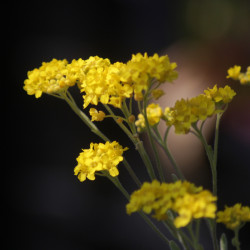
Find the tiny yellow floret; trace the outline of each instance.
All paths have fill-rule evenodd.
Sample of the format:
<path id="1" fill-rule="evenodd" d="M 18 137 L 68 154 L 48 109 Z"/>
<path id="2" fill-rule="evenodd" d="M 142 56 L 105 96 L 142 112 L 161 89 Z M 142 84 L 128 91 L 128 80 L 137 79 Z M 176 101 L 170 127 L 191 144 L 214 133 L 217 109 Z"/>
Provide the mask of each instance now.
<path id="1" fill-rule="evenodd" d="M 229 68 L 227 72 L 228 72 L 227 78 L 231 78 L 235 80 L 238 80 L 240 74 L 241 68 L 241 66 L 234 65 L 236 66 Z"/>
<path id="2" fill-rule="evenodd" d="M 159 105 L 159 104 L 152 103 L 148 105 L 146 109 L 147 114 L 147 118 L 150 126 L 154 126 L 154 125 L 158 124 L 163 114 L 162 109 Z"/>
<path id="3" fill-rule="evenodd" d="M 99 111 L 94 108 L 90 108 L 89 112 L 91 116 L 91 121 L 102 121 L 105 117 L 105 113 L 103 111 Z"/>
<path id="4" fill-rule="evenodd" d="M 232 78 L 232 79 L 240 81 L 241 84 L 244 85 L 250 85 L 250 66 L 247 67 L 247 71 L 244 73 L 245 72 L 241 72 L 241 66 L 239 66 L 235 65 L 235 66 L 228 69 L 228 73 L 227 78 Z"/>
<path id="5" fill-rule="evenodd" d="M 223 88 L 222 87 L 218 89 L 216 84 L 212 89 L 210 89 L 204 90 L 204 94 L 208 97 L 212 99 L 212 100 L 216 102 L 214 103 L 223 102 L 221 103 L 226 104 L 232 101 L 233 98 L 236 94 L 236 92 L 227 85 Z"/>
<path id="6" fill-rule="evenodd" d="M 249 222 L 250 220 L 250 207 L 246 206 L 243 206 L 239 203 L 238 203 L 231 207 L 225 206 L 225 209 L 222 211 L 217 212 L 217 222 L 225 224 L 225 225 L 228 229 L 235 230 L 235 229 L 240 227 L 241 226 L 246 222 Z"/>

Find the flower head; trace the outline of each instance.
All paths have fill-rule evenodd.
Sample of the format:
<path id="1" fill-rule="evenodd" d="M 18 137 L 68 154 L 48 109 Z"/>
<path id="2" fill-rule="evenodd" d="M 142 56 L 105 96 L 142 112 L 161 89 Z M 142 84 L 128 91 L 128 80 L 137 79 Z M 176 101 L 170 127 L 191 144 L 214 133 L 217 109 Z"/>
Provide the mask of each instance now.
<path id="1" fill-rule="evenodd" d="M 159 104 L 152 103 L 148 105 L 146 109 L 147 114 L 147 118 L 150 126 L 154 126 L 154 125 L 158 124 L 163 114 L 162 109 L 159 105 Z"/>
<path id="2" fill-rule="evenodd" d="M 229 68 L 227 72 L 228 72 L 227 78 L 231 78 L 235 80 L 238 80 L 240 74 L 241 68 L 241 66 L 234 65 L 236 66 Z"/>
<path id="3" fill-rule="evenodd" d="M 48 62 L 43 62 L 41 67 L 40 67 L 28 72 L 28 78 L 24 82 L 24 89 L 29 95 L 33 95 L 37 98 L 41 97 L 42 93 L 54 94 L 64 90 L 71 86 L 75 85 L 75 81 L 70 79 L 66 77 L 66 67 L 68 63 L 66 59 L 60 60 L 53 59 L 52 61 Z"/>
<path id="4" fill-rule="evenodd" d="M 80 154 L 77 159 L 78 164 L 74 170 L 75 175 L 78 175 L 78 179 L 82 182 L 87 178 L 90 180 L 95 180 L 95 172 L 100 171 L 108 171 L 111 176 L 114 177 L 118 175 L 119 173 L 117 166 L 123 159 L 122 154 L 128 148 L 123 148 L 118 142 L 114 141 L 112 142 L 106 142 L 105 144 L 101 143 L 97 144 L 98 143 L 91 143 L 89 149 L 84 149 Z"/>
<path id="5" fill-rule="evenodd" d="M 102 121 L 105 117 L 105 113 L 102 111 L 98 111 L 94 108 L 90 108 L 90 111 L 89 112 L 92 118 L 91 121 Z"/>
<path id="6" fill-rule="evenodd" d="M 186 226 L 192 219 L 196 219 L 204 217 L 211 218 L 215 217 L 216 206 L 214 202 L 215 202 L 216 198 L 209 192 L 186 181 L 178 181 L 174 183 L 161 183 L 155 180 L 151 183 L 144 183 L 140 189 L 132 193 L 130 201 L 126 207 L 128 215 L 141 210 L 148 214 L 153 213 L 153 217 L 157 218 L 159 220 L 163 220 L 167 219 L 166 211 L 171 210 L 177 213 L 177 217 L 174 219 L 174 223 L 177 228 Z"/>
<path id="7" fill-rule="evenodd" d="M 148 122 L 150 126 L 154 126 L 154 125 L 158 124 L 163 114 L 162 109 L 159 105 L 159 104 L 152 103 L 148 105 L 146 109 Z M 143 114 L 140 113 L 138 116 L 138 120 L 135 121 L 135 126 L 136 124 L 137 130 L 138 132 L 142 132 L 146 126 L 145 118 Z"/>
<path id="8" fill-rule="evenodd" d="M 198 96 L 187 100 L 183 99 L 176 101 L 175 105 L 173 108 L 169 108 L 165 109 L 164 115 L 163 117 L 166 121 L 168 126 L 174 125 L 176 134 L 181 134 L 188 133 L 192 124 L 197 122 L 199 120 L 204 120 L 213 115 L 215 111 L 215 105 L 213 101 L 209 98 L 204 95 L 200 95 Z"/>
<path id="9" fill-rule="evenodd" d="M 241 73 L 239 77 L 240 82 L 242 85 L 246 85 L 246 84 L 250 85 L 250 66 L 248 66 L 247 69 L 246 73 Z"/>
<path id="10" fill-rule="evenodd" d="M 212 89 L 204 90 L 204 94 L 208 97 L 212 99 L 215 103 L 222 102 L 224 104 L 231 102 L 233 98 L 236 94 L 234 90 L 233 90 L 227 85 L 223 88 L 217 88 L 217 85 L 215 85 Z"/>
<path id="11" fill-rule="evenodd" d="M 144 130 L 146 126 L 145 122 L 145 118 L 144 118 L 143 114 L 139 113 L 141 114 L 138 114 L 138 120 L 135 121 L 135 124 L 137 128 L 137 130 L 139 133 L 143 131 Z"/>
<path id="12" fill-rule="evenodd" d="M 173 70 L 176 68 L 176 63 L 170 63 L 168 56 L 163 56 L 159 57 L 159 55 L 155 54 L 150 57 L 146 53 L 143 55 L 140 53 L 132 56 L 131 60 L 128 61 L 125 66 L 120 72 L 121 80 L 122 82 L 127 83 L 133 86 L 135 97 L 137 98 L 142 95 L 142 91 L 146 91 L 148 89 L 150 82 L 153 78 L 157 79 L 161 83 L 166 81 L 171 82 L 177 78 L 177 72 Z"/>
<path id="13" fill-rule="evenodd" d="M 86 108 L 90 103 L 96 105 L 100 102 L 104 104 L 109 104 L 114 106 L 120 108 L 123 99 L 131 97 L 133 89 L 130 85 L 125 83 L 121 83 L 120 78 L 120 71 L 124 64 L 118 62 L 113 64 L 112 65 L 108 59 L 104 59 L 97 57 L 92 57 L 87 60 L 85 64 L 84 68 L 85 75 L 82 81 L 80 89 L 85 94 L 83 95 L 84 101 L 84 108 Z"/>
<path id="14" fill-rule="evenodd" d="M 225 224 L 226 227 L 232 230 L 233 230 L 241 226 L 243 223 L 248 222 L 250 221 L 250 207 L 246 206 L 242 206 L 242 205 L 238 203 L 231 207 L 225 207 L 224 211 L 219 211 L 217 214 L 217 222 Z"/>
<path id="15" fill-rule="evenodd" d="M 247 67 L 247 71 L 245 73 L 241 72 L 241 66 L 239 66 L 235 65 L 235 66 L 228 69 L 228 74 L 227 78 L 231 78 L 235 80 L 239 80 L 242 85 L 250 84 L 250 66 Z"/>

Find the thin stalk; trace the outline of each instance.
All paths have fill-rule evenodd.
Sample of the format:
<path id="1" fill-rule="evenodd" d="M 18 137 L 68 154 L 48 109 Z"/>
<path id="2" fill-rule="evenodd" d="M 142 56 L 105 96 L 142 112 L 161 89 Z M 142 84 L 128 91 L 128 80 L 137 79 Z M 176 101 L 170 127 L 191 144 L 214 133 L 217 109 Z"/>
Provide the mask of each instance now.
<path id="1" fill-rule="evenodd" d="M 159 237 L 169 245 L 170 243 L 170 241 L 158 228 L 143 212 L 138 212 L 139 214 L 144 220 Z M 106 176 L 122 193 L 126 198 L 129 202 L 130 198 L 130 197 L 128 193 L 120 182 L 118 178 L 119 177 L 112 177 L 108 174 L 106 174 Z"/>
<path id="2" fill-rule="evenodd" d="M 66 93 L 62 93 L 61 96 L 68 104 L 71 108 L 80 118 L 90 129 L 90 130 L 101 138 L 105 141 L 109 141 L 109 140 L 90 120 L 87 115 L 86 115 L 79 109 L 69 92 L 67 91 Z"/>
<path id="3" fill-rule="evenodd" d="M 161 239 L 169 245 L 170 243 L 170 241 L 155 225 L 143 212 L 139 212 L 140 215 L 145 221 L 155 232 Z"/>
<path id="4" fill-rule="evenodd" d="M 213 160 L 213 166 L 212 164 L 214 174 L 215 176 L 214 175 L 214 180 L 215 184 L 214 185 L 214 195 L 217 195 L 217 164 L 218 148 L 218 144 L 219 132 L 219 128 L 220 120 L 222 116 L 223 113 L 218 113 L 217 115 L 215 131 L 214 147 Z"/>
<path id="5" fill-rule="evenodd" d="M 234 231 L 234 235 L 235 234 L 233 239 L 232 240 L 232 245 L 236 247 L 237 250 L 240 250 L 240 246 L 239 235 L 239 231 L 241 227 L 237 227 Z"/>
<path id="6" fill-rule="evenodd" d="M 130 139 L 131 140 L 138 151 L 145 165 L 151 180 L 156 179 L 155 172 L 154 174 L 153 166 L 147 153 L 145 150 L 145 149 L 141 140 L 137 137 L 133 136 L 133 135 L 129 129 L 123 124 L 121 123 L 117 123 L 120 127 L 126 134 Z M 104 105 L 104 106 L 111 115 L 114 115 L 113 111 L 107 106 L 109 105 Z"/>
<path id="7" fill-rule="evenodd" d="M 187 229 L 190 235 L 193 242 L 193 246 L 194 250 L 200 250 L 204 248 L 199 244 L 199 239 L 198 239 L 196 234 L 194 234 L 192 226 L 193 223 L 190 223 L 187 227 Z M 196 229 L 197 231 L 197 228 Z"/>
<path id="8" fill-rule="evenodd" d="M 217 193 L 217 179 L 216 168 L 214 166 L 214 154 L 213 150 L 209 144 L 208 146 L 208 144 L 202 133 L 197 127 L 198 126 L 193 126 L 193 127 L 196 132 L 197 133 L 193 132 L 192 133 L 197 136 L 200 141 L 201 141 L 203 145 L 209 161 L 211 169 L 212 175 L 212 176 L 213 194 L 216 195 Z"/>
<path id="9" fill-rule="evenodd" d="M 126 160 L 124 157 L 122 164 L 123 163 L 127 170 L 129 174 L 138 187 L 141 187 L 142 183 L 141 182 L 133 170 L 130 165 Z"/>
<path id="10" fill-rule="evenodd" d="M 164 136 L 164 141 L 163 141 L 161 136 L 158 130 L 159 129 L 155 129 L 156 136 L 156 140 L 158 143 L 163 149 L 165 153 L 169 159 L 179 179 L 184 180 L 185 180 L 185 178 L 176 162 L 169 149 L 167 145 L 167 136 L 169 131 L 169 127 L 167 130 L 167 131 Z"/>
<path id="11" fill-rule="evenodd" d="M 189 250 L 189 245 L 188 247 L 187 240 L 191 246 L 192 245 L 192 241 L 187 236 L 184 232 L 181 231 L 181 229 L 177 229 L 173 224 L 172 222 L 166 221 L 161 222 L 163 223 L 163 224 L 175 239 L 177 239 L 182 246 L 184 250 Z"/>
<path id="12" fill-rule="evenodd" d="M 143 106 L 143 110 L 146 127 L 146 131 L 149 139 L 150 145 L 153 151 L 155 160 L 156 160 L 156 165 L 160 179 L 163 183 L 165 180 L 165 175 L 164 177 L 163 167 L 162 167 L 158 152 L 153 138 L 152 132 L 150 127 L 149 122 L 147 118 L 147 102 L 148 92 L 147 92 L 144 97 Z"/>

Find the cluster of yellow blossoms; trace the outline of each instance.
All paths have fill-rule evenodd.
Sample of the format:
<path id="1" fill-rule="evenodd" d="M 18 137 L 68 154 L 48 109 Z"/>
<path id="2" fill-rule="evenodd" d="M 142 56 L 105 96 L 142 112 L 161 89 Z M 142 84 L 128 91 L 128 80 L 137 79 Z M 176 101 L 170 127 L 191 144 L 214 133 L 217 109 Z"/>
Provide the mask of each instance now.
<path id="1" fill-rule="evenodd" d="M 67 69 L 67 65 L 68 63 L 66 59 L 62 60 L 58 60 L 54 59 L 50 62 L 43 62 L 41 67 L 28 72 L 28 77 L 29 78 L 24 81 L 24 89 L 29 95 L 33 95 L 37 98 L 41 97 L 42 93 L 46 93 L 50 94 L 59 92 L 70 86 L 74 86 L 75 82 L 70 80 L 66 75 Z"/>
<path id="2" fill-rule="evenodd" d="M 153 103 L 148 106 L 146 110 L 147 114 L 147 118 L 151 126 L 158 124 L 161 119 L 165 120 L 168 126 L 174 126 L 176 134 L 184 134 L 189 132 L 191 126 L 200 120 L 203 121 L 209 117 L 219 112 L 222 106 L 230 102 L 236 94 L 227 84 L 224 88 L 217 88 L 217 84 L 211 89 L 205 90 L 204 94 L 200 94 L 199 96 L 189 99 L 183 99 L 176 101 L 175 106 L 171 108 L 166 107 L 164 113 L 158 104 Z M 139 132 L 143 131 L 143 128 L 145 128 L 145 122 L 143 114 L 139 114 L 138 117 L 139 119 L 135 123 Z"/>
<path id="3" fill-rule="evenodd" d="M 28 78 L 24 83 L 24 88 L 29 95 L 34 95 L 38 98 L 44 93 L 53 94 L 57 94 L 71 86 L 77 84 L 83 94 L 85 108 L 90 104 L 96 105 L 100 102 L 104 104 L 109 104 L 121 108 L 122 101 L 126 98 L 130 98 L 133 94 L 136 100 L 142 99 L 143 95 L 143 91 L 147 90 L 153 78 L 158 80 L 159 84 L 166 81 L 170 82 L 177 77 L 176 67 L 176 63 L 170 63 L 168 56 L 162 56 L 160 57 L 156 54 L 150 57 L 146 53 L 143 55 L 139 53 L 131 57 L 133 58 L 126 63 L 117 62 L 112 64 L 109 59 L 104 59 L 97 56 L 84 60 L 83 59 L 73 60 L 70 64 L 65 60 L 59 60 L 53 59 L 51 62 L 43 63 L 41 67 L 28 72 Z"/>
<path id="4" fill-rule="evenodd" d="M 118 175 L 119 173 L 117 166 L 123 159 L 122 153 L 128 148 L 123 148 L 118 142 L 115 141 L 111 142 L 106 142 L 105 144 L 101 143 L 91 143 L 89 149 L 83 149 L 77 159 L 78 165 L 75 167 L 74 172 L 78 177 L 81 182 L 86 180 L 87 177 L 90 180 L 95 180 L 95 172 L 100 171 L 108 171 L 111 176 L 114 177 Z"/>
<path id="5" fill-rule="evenodd" d="M 153 126 L 159 123 L 160 119 L 161 119 L 163 114 L 162 109 L 159 105 L 159 104 L 152 103 L 148 105 L 146 109 L 147 117 L 148 122 L 150 126 Z M 146 127 L 145 120 L 144 116 L 141 114 L 138 115 L 138 120 L 134 122 L 137 127 L 138 132 L 142 132 L 145 128 Z"/>
<path id="6" fill-rule="evenodd" d="M 250 66 L 247 67 L 247 71 L 244 73 L 241 72 L 241 66 L 239 66 L 235 65 L 235 66 L 228 69 L 228 74 L 227 78 L 231 78 L 235 80 L 239 80 L 242 85 L 250 84 Z"/>
<path id="7" fill-rule="evenodd" d="M 224 211 L 219 211 L 217 214 L 217 222 L 225 224 L 226 227 L 232 230 L 236 229 L 242 226 L 245 222 L 249 222 L 250 220 L 250 207 L 246 206 L 242 206 L 242 205 L 238 203 L 231 207 L 228 207 L 226 206 Z"/>
<path id="8" fill-rule="evenodd" d="M 215 218 L 216 206 L 215 202 L 217 198 L 211 194 L 212 193 L 206 190 L 202 190 L 202 187 L 197 187 L 193 184 L 186 181 L 178 181 L 174 183 L 161 183 L 155 179 L 152 183 L 145 182 L 140 189 L 132 193 L 130 201 L 126 207 L 128 215 L 141 210 L 149 215 L 152 211 L 154 213 L 153 216 L 159 220 L 166 220 L 167 216 L 166 214 L 168 210 L 175 212 L 178 214 L 174 221 L 175 226 L 178 228 L 186 226 L 193 219 L 197 219 L 205 217 L 208 218 Z"/>

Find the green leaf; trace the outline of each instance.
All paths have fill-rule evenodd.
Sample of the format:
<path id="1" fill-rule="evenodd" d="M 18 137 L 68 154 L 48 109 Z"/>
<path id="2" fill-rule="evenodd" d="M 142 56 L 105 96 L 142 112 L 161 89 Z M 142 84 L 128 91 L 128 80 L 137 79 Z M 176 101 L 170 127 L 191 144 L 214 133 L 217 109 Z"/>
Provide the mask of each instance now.
<path id="1" fill-rule="evenodd" d="M 220 241 L 220 250 L 227 250 L 228 248 L 227 239 L 225 234 L 224 232 L 221 236 Z"/>
<path id="2" fill-rule="evenodd" d="M 181 250 L 177 244 L 172 240 L 171 240 L 169 244 L 171 250 Z"/>

